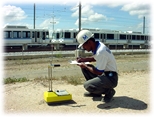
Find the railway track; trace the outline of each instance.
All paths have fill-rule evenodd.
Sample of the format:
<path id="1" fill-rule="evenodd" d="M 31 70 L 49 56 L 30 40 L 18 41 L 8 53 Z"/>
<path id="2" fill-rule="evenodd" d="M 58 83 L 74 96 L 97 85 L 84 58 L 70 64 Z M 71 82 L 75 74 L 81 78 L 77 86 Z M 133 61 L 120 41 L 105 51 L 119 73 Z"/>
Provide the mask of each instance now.
<path id="1" fill-rule="evenodd" d="M 35 46 L 30 47 L 29 46 L 27 50 L 22 50 L 24 49 L 20 46 L 15 46 L 17 47 L 4 47 L 4 52 L 23 52 L 21 51 L 27 52 L 40 51 L 51 51 L 52 50 L 57 51 L 55 50 L 49 46 L 43 46 L 45 47 L 41 46 L 37 46 L 33 47 Z M 66 51 L 70 50 L 74 50 L 77 48 L 75 47 L 66 47 L 62 48 L 63 51 L 65 51 L 68 50 Z M 62 49 L 60 49 L 60 50 L 61 50 Z"/>
<path id="2" fill-rule="evenodd" d="M 5 60 L 20 59 L 25 59 L 40 58 L 53 57 L 51 56 L 56 57 L 75 57 L 77 54 L 75 50 L 71 51 L 53 51 L 49 50 L 51 51 L 41 51 L 25 52 L 5 52 L 4 51 L 3 56 Z M 132 49 L 129 49 L 125 50 L 111 50 L 114 55 L 128 55 L 132 54 L 130 55 L 137 54 L 146 54 L 151 53 L 152 50 L 148 49 L 136 49 L 130 50 Z M 93 55 L 92 54 L 91 52 L 86 52 L 85 50 L 84 54 L 85 56 L 89 55 Z"/>
<path id="3" fill-rule="evenodd" d="M 22 50 L 24 49 L 20 46 L 15 46 L 11 47 L 7 46 L 9 47 L 4 47 L 4 52 L 7 52 L 5 53 L 10 52 L 29 52 L 44 51 L 52 51 L 50 50 L 57 51 L 52 47 L 50 46 L 52 45 L 47 45 L 49 46 L 29 46 L 27 50 Z M 58 50 L 61 51 L 68 51 L 75 50 L 78 48 L 75 46 L 66 46 Z M 124 48 L 121 46 L 112 46 L 108 47 L 112 50 L 127 50 L 126 49 L 122 49 Z M 140 49 L 140 47 L 138 46 L 135 46 L 127 48 L 128 51 L 129 50 L 136 49 Z M 144 49 L 148 49 L 150 48 L 146 48 Z"/>

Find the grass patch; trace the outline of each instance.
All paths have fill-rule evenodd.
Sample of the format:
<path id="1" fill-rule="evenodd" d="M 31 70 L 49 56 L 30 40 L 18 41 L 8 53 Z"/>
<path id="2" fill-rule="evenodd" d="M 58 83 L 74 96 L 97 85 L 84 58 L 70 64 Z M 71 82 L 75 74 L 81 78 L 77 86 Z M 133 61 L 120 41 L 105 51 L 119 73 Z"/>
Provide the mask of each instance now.
<path id="1" fill-rule="evenodd" d="M 9 84 L 17 82 L 25 82 L 29 81 L 26 77 L 20 78 L 9 78 L 11 77 L 4 79 L 4 84 Z"/>
<path id="2" fill-rule="evenodd" d="M 48 81 L 48 77 L 46 76 L 44 77 L 37 77 L 32 80 L 37 82 L 41 81 Z"/>
<path id="3" fill-rule="evenodd" d="M 81 78 L 72 76 L 66 77 L 68 76 L 63 76 L 62 75 L 61 80 L 63 80 L 70 84 L 74 85 L 78 85 L 83 84 L 83 80 Z"/>
<path id="4" fill-rule="evenodd" d="M 57 81 L 64 81 L 69 84 L 76 85 L 84 84 L 83 83 L 83 79 L 82 79 L 78 77 L 72 76 L 67 77 L 69 76 L 63 76 L 61 77 L 52 77 L 52 82 L 54 82 L 54 80 Z M 34 79 L 33 81 L 40 82 L 45 86 L 48 86 L 49 82 L 50 79 L 46 76 L 44 77 L 39 77 Z"/>
<path id="5" fill-rule="evenodd" d="M 63 56 L 60 52 L 59 54 L 55 54 L 55 57 L 58 58 L 63 58 Z"/>
<path id="6" fill-rule="evenodd" d="M 63 76 L 61 77 L 52 77 L 52 81 L 53 83 L 55 79 L 55 81 L 61 81 L 59 80 L 67 82 L 68 84 L 77 85 L 83 84 L 83 79 L 79 78 L 81 77 L 73 76 Z M 33 81 L 40 82 L 44 84 L 48 84 L 50 79 L 46 76 L 44 77 L 40 77 L 33 79 Z"/>
<path id="7" fill-rule="evenodd" d="M 80 78 L 82 77 L 72 76 L 67 77 L 69 76 L 63 76 L 58 78 L 57 77 L 53 77 L 52 80 L 56 80 L 59 81 L 59 80 L 67 82 L 69 84 L 75 85 L 79 85 L 83 84 L 84 80 L 85 79 Z M 31 80 L 28 79 L 26 77 L 20 78 L 12 78 L 8 77 L 10 78 L 5 78 L 4 80 L 4 84 L 9 84 L 19 82 L 26 82 Z M 32 80 L 31 81 L 38 82 L 39 82 L 45 86 L 47 87 L 49 83 L 49 80 L 47 76 L 43 77 L 39 77 L 35 78 Z"/>

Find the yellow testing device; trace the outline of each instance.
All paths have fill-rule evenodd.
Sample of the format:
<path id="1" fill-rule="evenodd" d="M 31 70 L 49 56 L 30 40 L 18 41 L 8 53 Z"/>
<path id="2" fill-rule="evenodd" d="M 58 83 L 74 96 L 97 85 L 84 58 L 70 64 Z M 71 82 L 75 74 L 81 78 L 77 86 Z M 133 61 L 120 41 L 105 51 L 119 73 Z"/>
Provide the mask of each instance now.
<path id="1" fill-rule="evenodd" d="M 59 102 L 72 100 L 72 96 L 69 92 L 65 90 L 61 90 L 53 91 L 52 88 L 52 68 L 55 67 L 60 67 L 60 65 L 58 64 L 52 64 L 48 66 L 48 71 L 49 85 L 49 91 L 45 91 L 44 94 L 44 100 L 49 104 L 55 102 Z"/>

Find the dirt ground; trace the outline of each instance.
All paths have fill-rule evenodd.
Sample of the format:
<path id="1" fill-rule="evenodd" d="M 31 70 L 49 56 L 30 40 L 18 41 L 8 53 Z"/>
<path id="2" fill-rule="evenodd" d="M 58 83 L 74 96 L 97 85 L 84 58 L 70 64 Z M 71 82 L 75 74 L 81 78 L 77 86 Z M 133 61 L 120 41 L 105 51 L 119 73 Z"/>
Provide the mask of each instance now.
<path id="1" fill-rule="evenodd" d="M 51 105 L 47 105 L 43 98 L 43 93 L 48 90 L 48 83 L 43 80 L 48 76 L 48 67 L 50 59 L 46 58 L 26 60 L 8 60 L 4 62 L 4 78 L 20 78 L 25 77 L 31 80 L 30 81 L 22 83 L 7 84 L 3 84 L 4 87 L 3 94 L 4 101 L 3 106 L 3 110 L 5 114 L 65 114 L 123 114 L 142 114 L 142 115 L 151 113 L 150 94 L 150 55 L 146 54 L 141 55 L 117 55 L 116 58 L 118 68 L 119 78 L 118 86 L 115 89 L 116 93 L 113 99 L 110 103 L 105 103 L 100 100 L 104 97 L 99 98 L 85 97 L 83 95 L 85 91 L 82 84 L 75 85 L 68 83 L 61 79 L 66 77 L 73 78 L 81 78 L 82 82 L 84 82 L 84 78 L 81 72 L 79 67 L 75 65 L 71 65 L 67 62 L 70 60 L 74 60 L 74 58 L 53 58 L 53 63 L 62 65 L 57 68 L 53 68 L 53 78 L 54 76 L 53 85 L 53 90 L 58 90 L 65 89 L 71 93 L 73 98 L 73 101 L 66 103 L 55 104 Z"/>

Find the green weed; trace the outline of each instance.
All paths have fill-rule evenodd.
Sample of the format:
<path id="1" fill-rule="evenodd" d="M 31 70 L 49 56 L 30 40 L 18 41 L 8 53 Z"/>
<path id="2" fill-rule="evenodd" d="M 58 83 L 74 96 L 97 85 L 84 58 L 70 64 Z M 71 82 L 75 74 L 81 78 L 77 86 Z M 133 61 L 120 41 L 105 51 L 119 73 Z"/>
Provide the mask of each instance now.
<path id="1" fill-rule="evenodd" d="M 29 81 L 26 77 L 20 78 L 12 78 L 8 77 L 10 78 L 5 78 L 4 80 L 4 84 L 8 84 L 18 82 L 25 82 Z"/>

